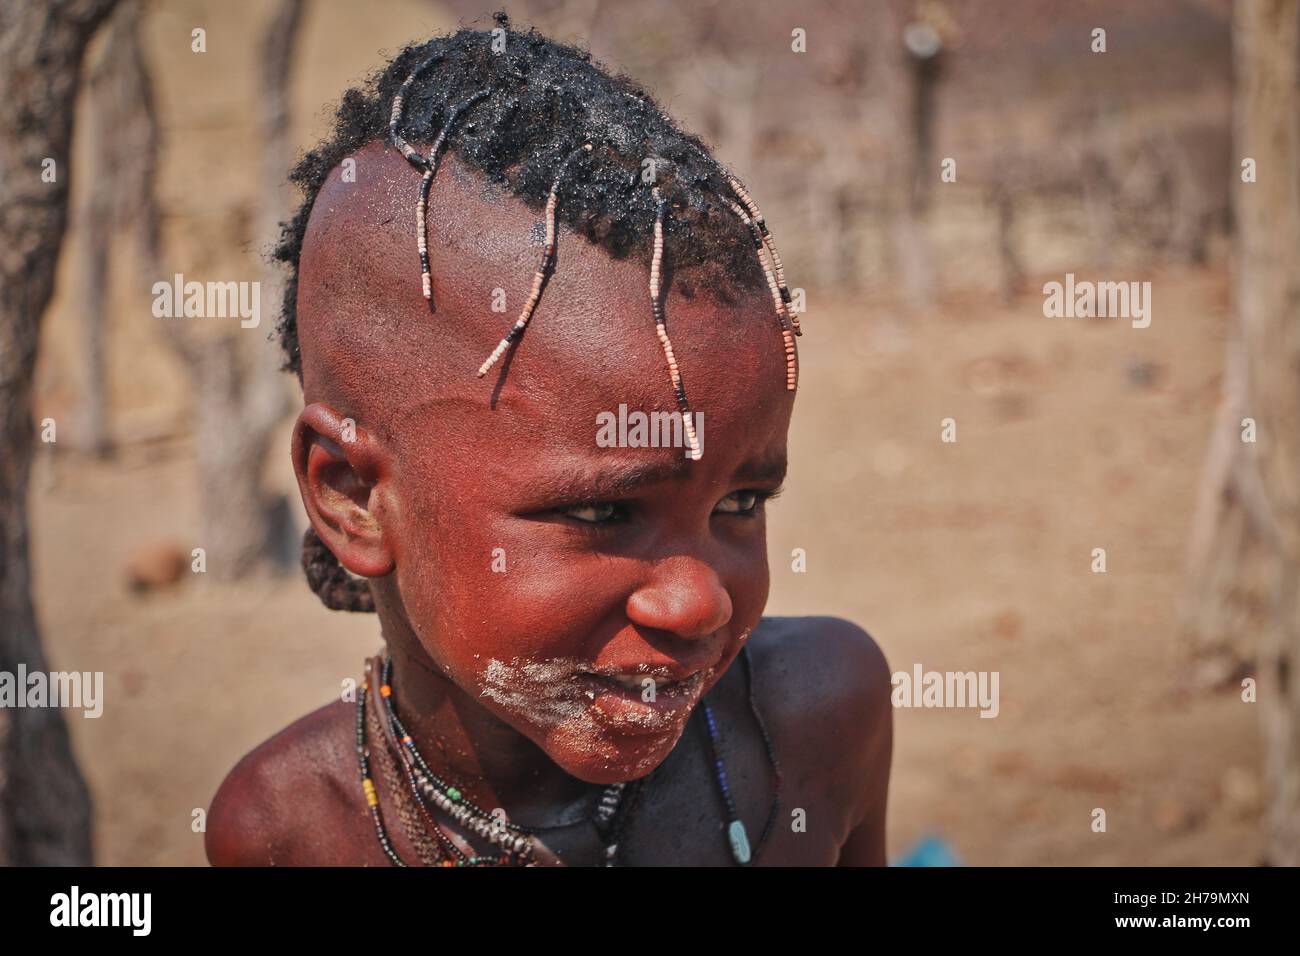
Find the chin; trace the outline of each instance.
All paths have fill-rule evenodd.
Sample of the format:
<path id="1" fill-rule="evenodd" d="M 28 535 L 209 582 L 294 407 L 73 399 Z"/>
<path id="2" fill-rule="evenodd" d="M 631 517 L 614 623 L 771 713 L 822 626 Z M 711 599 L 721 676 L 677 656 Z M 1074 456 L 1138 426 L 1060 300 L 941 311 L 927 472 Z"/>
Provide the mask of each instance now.
<path id="1" fill-rule="evenodd" d="M 648 735 L 615 734 L 607 733 L 594 738 L 586 735 L 576 741 L 564 733 L 564 728 L 552 728 L 542 746 L 549 757 L 568 774 L 588 783 L 605 785 L 636 780 L 646 776 L 660 766 L 674 748 L 684 729 L 684 725 L 671 732 Z"/>

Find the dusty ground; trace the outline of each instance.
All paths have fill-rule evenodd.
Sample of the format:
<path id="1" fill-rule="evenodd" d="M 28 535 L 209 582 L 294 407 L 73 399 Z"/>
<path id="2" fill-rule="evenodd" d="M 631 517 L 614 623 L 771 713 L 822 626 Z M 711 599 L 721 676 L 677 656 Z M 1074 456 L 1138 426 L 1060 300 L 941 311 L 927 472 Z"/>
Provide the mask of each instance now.
<path id="1" fill-rule="evenodd" d="M 993 720 L 970 711 L 898 710 L 889 831 L 893 854 L 929 832 L 948 837 L 964 862 L 976 864 L 1250 864 L 1258 858 L 1258 744 L 1254 709 L 1231 694 L 1183 695 L 1177 689 L 1176 609 L 1194 487 L 1215 400 L 1226 322 L 1226 284 L 1220 271 L 1154 273 L 1154 322 L 1144 331 L 1113 320 L 1044 319 L 1036 289 L 1010 308 L 984 298 L 952 299 L 934 315 L 905 325 L 893 320 L 889 302 L 813 306 L 801 345 L 804 372 L 791 440 L 792 472 L 770 520 L 773 614 L 836 613 L 861 623 L 879 639 L 894 669 L 997 670 L 1002 712 Z M 32 491 L 37 602 L 54 666 L 105 671 L 107 703 L 101 720 L 71 718 L 75 744 L 95 793 L 99 861 L 106 864 L 202 864 L 202 839 L 190 823 L 236 758 L 283 725 L 332 697 L 378 643 L 374 619 L 326 612 L 297 577 L 206 589 L 193 582 L 150 598 L 128 594 L 120 573 L 127 555 L 144 542 L 172 539 L 188 546 L 196 527 L 192 450 L 183 439 L 125 448 L 115 463 L 91 463 L 69 452 L 39 462 Z M 287 488 L 286 441 L 268 467 Z M 956 419 L 958 443 L 940 443 L 940 420 Z M 1107 574 L 1089 571 L 1094 547 L 1107 549 Z M 790 552 L 807 549 L 807 573 L 790 571 Z M 1091 812 L 1106 809 L 1107 833 L 1091 832 Z"/>

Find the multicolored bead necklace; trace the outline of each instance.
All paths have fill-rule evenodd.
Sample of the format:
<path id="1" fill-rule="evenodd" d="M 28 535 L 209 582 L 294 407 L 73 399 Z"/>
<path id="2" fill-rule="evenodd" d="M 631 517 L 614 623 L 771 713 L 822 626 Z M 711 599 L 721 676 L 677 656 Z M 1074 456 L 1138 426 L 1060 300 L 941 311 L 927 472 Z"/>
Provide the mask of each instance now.
<path id="1" fill-rule="evenodd" d="M 391 658 L 384 659 L 378 691 L 387 711 L 386 740 L 401 762 L 427 829 L 446 851 L 441 866 L 534 865 L 535 835 L 587 822 L 592 823 L 605 845 L 604 864 L 610 866 L 617 865 L 618 843 L 642 790 L 653 774 L 632 783 L 620 782 L 606 786 L 592 810 L 579 819 L 541 828 L 509 823 L 502 814 L 490 815 L 465 797 L 461 790 L 447 783 L 431 770 L 398 717 L 392 701 Z M 375 661 L 370 661 L 358 704 L 358 729 L 357 744 L 363 789 L 382 848 L 395 865 L 407 866 L 395 850 L 384 825 L 370 769 L 370 752 L 366 742 L 365 701 L 370 691 Z M 458 824 L 505 850 L 498 856 L 482 856 L 462 851 L 428 812 L 431 803 Z"/>

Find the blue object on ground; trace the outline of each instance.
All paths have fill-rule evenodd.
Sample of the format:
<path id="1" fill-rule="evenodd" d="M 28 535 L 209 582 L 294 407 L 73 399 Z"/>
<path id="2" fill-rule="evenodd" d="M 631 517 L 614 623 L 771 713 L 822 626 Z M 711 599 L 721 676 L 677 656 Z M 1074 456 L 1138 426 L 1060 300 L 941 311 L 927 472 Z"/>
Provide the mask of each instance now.
<path id="1" fill-rule="evenodd" d="M 923 838 L 901 857 L 892 862 L 890 866 L 911 867 L 949 867 L 962 866 L 955 851 L 947 841 L 938 835 L 930 835 Z"/>

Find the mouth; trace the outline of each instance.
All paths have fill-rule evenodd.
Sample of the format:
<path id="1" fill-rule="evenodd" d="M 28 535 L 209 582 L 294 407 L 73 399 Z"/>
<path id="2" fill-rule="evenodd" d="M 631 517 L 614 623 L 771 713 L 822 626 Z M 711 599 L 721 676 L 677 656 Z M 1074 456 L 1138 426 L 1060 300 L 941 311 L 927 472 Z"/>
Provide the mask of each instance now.
<path id="1" fill-rule="evenodd" d="M 710 667 L 679 675 L 664 671 L 653 673 L 606 672 L 586 671 L 575 675 L 583 695 L 592 702 L 591 710 L 595 718 L 610 729 L 629 734 L 655 734 L 674 728 L 695 707 L 714 668 Z"/>

